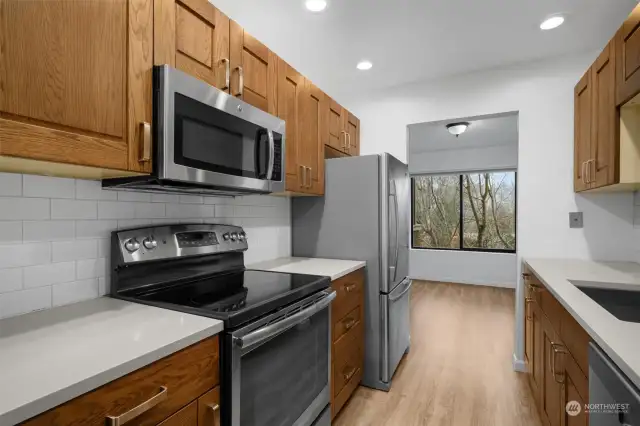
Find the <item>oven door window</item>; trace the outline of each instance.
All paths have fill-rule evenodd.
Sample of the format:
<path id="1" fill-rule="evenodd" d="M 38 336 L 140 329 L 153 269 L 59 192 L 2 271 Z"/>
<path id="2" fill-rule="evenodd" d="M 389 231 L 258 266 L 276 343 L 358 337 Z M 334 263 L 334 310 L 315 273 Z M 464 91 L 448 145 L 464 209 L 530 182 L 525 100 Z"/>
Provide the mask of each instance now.
<path id="1" fill-rule="evenodd" d="M 314 401 L 328 384 L 329 366 L 329 309 L 327 308 L 301 323 L 243 355 L 241 361 L 240 417 L 242 426 L 287 426 L 293 424 Z"/>
<path id="2" fill-rule="evenodd" d="M 198 169 L 230 175 L 260 179 L 266 179 L 269 159 L 269 142 L 267 130 L 247 121 L 201 103 L 176 92 L 175 97 L 175 154 L 174 163 Z"/>

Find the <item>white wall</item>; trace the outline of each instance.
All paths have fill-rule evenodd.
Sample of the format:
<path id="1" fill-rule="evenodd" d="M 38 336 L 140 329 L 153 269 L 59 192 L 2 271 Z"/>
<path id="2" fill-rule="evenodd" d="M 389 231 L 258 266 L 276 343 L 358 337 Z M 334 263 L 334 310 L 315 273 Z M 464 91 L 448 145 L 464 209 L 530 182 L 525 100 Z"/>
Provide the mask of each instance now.
<path id="1" fill-rule="evenodd" d="M 588 54 L 485 71 L 427 83 L 404 86 L 352 100 L 346 104 L 361 120 L 361 150 L 363 154 L 387 151 L 406 162 L 406 124 L 511 111 L 519 111 L 518 196 L 518 258 L 543 257 L 614 260 L 633 260 L 637 259 L 633 223 L 633 194 L 603 194 L 575 195 L 573 189 L 573 87 L 597 55 Z M 515 356 L 522 360 L 522 281 L 517 277 L 517 332 Z M 572 211 L 584 211 L 584 229 L 569 229 L 568 214 Z"/>
<path id="2" fill-rule="evenodd" d="M 205 223 L 225 223 L 243 226 L 249 237 L 249 249 L 245 255 L 245 262 L 250 263 L 291 255 L 290 200 L 284 197 L 256 196 L 226 198 L 106 191 L 101 189 L 100 182 L 16 174 L 0 173 L 0 318 L 98 297 L 108 292 L 109 274 L 109 237 L 112 230 L 155 224 L 188 222 Z"/>
<path id="3" fill-rule="evenodd" d="M 409 170 L 411 174 L 462 172 L 514 169 L 517 162 L 513 160 L 517 157 L 517 144 L 506 146 L 492 146 L 473 148 L 456 149 L 428 152 L 412 153 L 409 163 Z M 486 167 L 488 163 L 492 167 Z"/>

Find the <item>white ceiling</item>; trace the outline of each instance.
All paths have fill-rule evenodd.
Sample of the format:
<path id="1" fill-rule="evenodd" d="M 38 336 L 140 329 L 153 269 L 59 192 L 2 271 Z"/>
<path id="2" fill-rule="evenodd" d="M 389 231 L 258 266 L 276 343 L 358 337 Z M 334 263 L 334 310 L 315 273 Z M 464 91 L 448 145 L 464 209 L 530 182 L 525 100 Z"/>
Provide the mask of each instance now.
<path id="1" fill-rule="evenodd" d="M 513 145 L 518 146 L 518 113 L 505 113 L 479 117 L 454 119 L 442 121 L 413 124 L 408 126 L 409 134 L 409 144 L 408 149 L 410 154 L 448 150 L 456 150 L 470 148 L 483 148 L 495 146 Z M 449 133 L 446 127 L 447 124 L 462 121 L 471 123 L 466 132 L 457 137 Z"/>
<path id="2" fill-rule="evenodd" d="M 329 0 L 329 6 L 323 13 L 313 14 L 304 9 L 304 0 L 209 0 L 330 95 L 339 98 L 381 88 L 546 57 L 602 49 L 635 5 L 638 0 Z M 538 27 L 543 18 L 554 13 L 564 13 L 567 17 L 565 24 L 555 30 L 543 32 Z M 364 58 L 371 60 L 375 66 L 366 72 L 356 70 L 355 63 Z"/>

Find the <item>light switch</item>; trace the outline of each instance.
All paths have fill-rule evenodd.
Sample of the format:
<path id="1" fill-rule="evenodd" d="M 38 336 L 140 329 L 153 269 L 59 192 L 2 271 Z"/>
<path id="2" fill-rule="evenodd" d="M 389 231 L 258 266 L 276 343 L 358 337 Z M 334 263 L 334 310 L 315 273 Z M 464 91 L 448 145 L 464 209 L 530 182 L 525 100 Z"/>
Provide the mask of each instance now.
<path id="1" fill-rule="evenodd" d="M 583 228 L 583 213 L 581 212 L 570 212 L 569 215 L 569 221 L 570 228 Z"/>

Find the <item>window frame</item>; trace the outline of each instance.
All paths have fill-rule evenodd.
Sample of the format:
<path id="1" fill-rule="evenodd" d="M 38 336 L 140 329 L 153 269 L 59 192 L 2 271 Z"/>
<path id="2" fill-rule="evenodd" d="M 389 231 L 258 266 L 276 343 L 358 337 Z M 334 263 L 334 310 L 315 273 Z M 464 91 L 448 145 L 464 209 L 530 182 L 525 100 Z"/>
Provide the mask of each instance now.
<path id="1" fill-rule="evenodd" d="M 482 171 L 463 173 L 422 174 L 418 174 L 410 176 L 411 182 L 411 249 L 416 250 L 437 250 L 458 252 L 504 253 L 509 254 L 515 254 L 517 250 L 518 232 L 517 233 L 518 218 L 517 199 L 518 187 L 517 170 L 494 170 L 492 171 Z M 471 248 L 463 247 L 464 224 L 463 197 L 463 176 L 478 173 L 501 173 L 514 172 L 514 200 L 515 198 L 514 213 L 515 217 L 514 220 L 515 234 L 514 249 L 499 249 Z M 459 247 L 455 248 L 420 247 L 415 245 L 413 228 L 415 221 L 414 213 L 415 209 L 414 201 L 415 183 L 415 177 L 445 176 L 446 175 L 457 175 L 459 183 L 459 226 L 460 230 Z"/>

